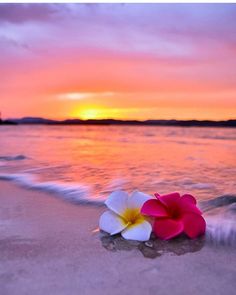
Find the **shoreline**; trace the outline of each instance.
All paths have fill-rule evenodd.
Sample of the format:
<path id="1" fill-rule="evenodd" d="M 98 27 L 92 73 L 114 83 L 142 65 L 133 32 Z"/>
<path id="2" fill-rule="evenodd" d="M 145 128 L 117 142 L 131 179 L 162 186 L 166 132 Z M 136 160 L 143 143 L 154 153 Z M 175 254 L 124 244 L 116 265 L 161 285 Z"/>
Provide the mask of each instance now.
<path id="1" fill-rule="evenodd" d="M 101 235 L 97 230 L 99 217 L 105 208 L 85 205 L 75 205 L 43 192 L 20 188 L 12 183 L 0 180 L 0 275 L 1 295 L 14 295 L 73 294 L 139 294 L 145 295 L 158 293 L 162 295 L 169 294 L 234 294 L 236 286 L 235 280 L 236 272 L 236 254 L 235 249 L 205 245 L 194 253 L 187 253 L 179 256 L 172 253 L 167 253 L 154 259 L 145 258 L 137 248 L 133 247 L 126 249 L 107 249 L 102 240 Z"/>

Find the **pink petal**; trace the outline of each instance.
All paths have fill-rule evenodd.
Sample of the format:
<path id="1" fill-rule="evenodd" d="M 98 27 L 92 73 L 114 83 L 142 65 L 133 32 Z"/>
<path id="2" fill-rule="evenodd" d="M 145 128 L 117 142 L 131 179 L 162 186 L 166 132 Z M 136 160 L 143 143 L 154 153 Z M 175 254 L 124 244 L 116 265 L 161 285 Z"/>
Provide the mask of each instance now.
<path id="1" fill-rule="evenodd" d="M 164 218 L 162 219 L 156 219 L 154 223 L 153 230 L 156 236 L 160 238 L 161 239 L 167 240 L 174 237 L 178 235 L 183 231 L 184 227 L 182 221 L 173 220 L 168 218 Z"/>
<path id="2" fill-rule="evenodd" d="M 185 199 L 181 198 L 180 201 L 180 209 L 182 213 L 187 213 L 185 212 L 193 213 L 201 215 L 202 213 L 197 207 L 195 204 L 190 203 L 188 199 L 184 198 Z"/>
<path id="3" fill-rule="evenodd" d="M 184 194 L 181 198 L 181 200 L 184 200 L 189 202 L 195 205 L 197 204 L 197 202 L 195 198 L 196 197 L 191 196 L 193 195 L 188 194 Z"/>
<path id="4" fill-rule="evenodd" d="M 156 193 L 154 193 L 154 195 L 156 198 L 160 197 L 160 194 Z"/>
<path id="5" fill-rule="evenodd" d="M 147 201 L 142 205 L 141 212 L 142 214 L 154 217 L 167 217 L 168 215 L 168 214 L 165 207 L 163 206 L 161 202 L 156 199 L 151 199 Z"/>
<path id="6" fill-rule="evenodd" d="M 201 215 L 192 213 L 187 213 L 183 216 L 182 220 L 184 224 L 184 231 L 189 237 L 193 239 L 205 233 L 206 225 L 206 223 L 204 219 Z"/>
<path id="7" fill-rule="evenodd" d="M 161 203 L 170 208 L 174 208 L 179 205 L 180 199 L 180 194 L 176 192 L 172 193 L 164 195 L 158 197 L 158 200 L 162 201 L 161 202 Z"/>

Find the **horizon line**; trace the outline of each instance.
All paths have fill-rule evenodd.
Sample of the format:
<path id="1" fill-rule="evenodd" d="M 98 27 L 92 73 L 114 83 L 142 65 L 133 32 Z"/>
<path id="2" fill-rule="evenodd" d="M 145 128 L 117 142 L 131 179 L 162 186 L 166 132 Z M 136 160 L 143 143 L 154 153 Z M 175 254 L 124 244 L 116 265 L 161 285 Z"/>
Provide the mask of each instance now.
<path id="1" fill-rule="evenodd" d="M 236 119 L 222 120 L 218 121 L 212 120 L 195 120 L 197 119 L 189 120 L 179 120 L 173 119 L 169 120 L 157 119 L 152 120 L 152 119 L 142 121 L 138 120 L 133 120 L 111 119 L 72 119 L 58 120 L 48 119 L 41 117 L 22 117 L 22 118 L 2 120 L 0 118 L 0 125 L 59 125 L 57 126 L 64 125 L 95 125 L 99 126 L 103 125 L 124 126 L 124 125 L 137 126 L 161 126 L 198 127 L 236 127 Z"/>
<path id="2" fill-rule="evenodd" d="M 104 121 L 108 120 L 125 122 L 134 121 L 140 122 L 157 121 L 178 121 L 182 122 L 195 121 L 201 122 L 205 121 L 214 122 L 220 122 L 235 121 L 236 117 L 232 118 L 224 119 L 199 119 L 195 118 L 187 119 L 178 119 L 174 118 L 168 119 L 157 119 L 159 118 L 151 119 L 152 118 L 142 120 L 142 119 L 121 119 L 109 117 L 96 119 L 98 118 L 83 119 L 78 117 L 68 117 L 55 119 L 55 118 L 36 116 L 24 116 L 22 117 L 9 117 L 4 119 L 0 118 L 3 121 L 14 120 L 33 119 L 46 120 L 60 122 L 74 120 L 86 122 L 89 121 Z"/>

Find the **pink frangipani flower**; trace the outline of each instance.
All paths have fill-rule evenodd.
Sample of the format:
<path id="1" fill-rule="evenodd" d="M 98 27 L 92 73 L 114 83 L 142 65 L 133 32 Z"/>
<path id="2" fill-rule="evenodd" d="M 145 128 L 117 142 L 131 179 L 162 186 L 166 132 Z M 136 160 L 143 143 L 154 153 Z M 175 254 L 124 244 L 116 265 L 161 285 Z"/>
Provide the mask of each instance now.
<path id="1" fill-rule="evenodd" d="M 159 194 L 155 194 L 156 199 L 151 199 L 146 201 L 143 205 L 141 209 L 141 213 L 154 218 L 153 227 L 153 231 L 158 238 L 166 240 L 170 239 L 177 236 L 182 233 L 184 233 L 190 238 L 195 238 L 205 233 L 206 224 L 201 212 L 196 205 L 196 200 L 193 196 L 189 194 L 185 194 L 181 197 L 179 193 L 176 192 L 165 195 L 160 196 Z"/>

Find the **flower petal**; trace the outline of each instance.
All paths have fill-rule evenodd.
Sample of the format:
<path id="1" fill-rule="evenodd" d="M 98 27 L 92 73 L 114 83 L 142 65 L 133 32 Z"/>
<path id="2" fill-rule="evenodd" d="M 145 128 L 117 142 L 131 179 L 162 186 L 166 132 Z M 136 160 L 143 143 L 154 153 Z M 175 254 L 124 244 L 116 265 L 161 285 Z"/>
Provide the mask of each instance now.
<path id="1" fill-rule="evenodd" d="M 119 190 L 112 192 L 108 198 L 105 202 L 106 206 L 111 210 L 121 216 L 122 216 L 122 213 L 126 210 L 127 206 L 128 195 L 126 192 Z"/>
<path id="2" fill-rule="evenodd" d="M 206 225 L 206 223 L 204 219 L 201 215 L 192 213 L 185 213 L 182 219 L 184 224 L 184 231 L 189 237 L 193 239 L 205 233 Z"/>
<path id="3" fill-rule="evenodd" d="M 176 192 L 172 193 L 160 196 L 158 197 L 157 195 L 158 200 L 159 200 L 166 206 L 170 208 L 174 207 L 179 204 L 180 200 L 180 194 Z"/>
<path id="4" fill-rule="evenodd" d="M 144 193 L 138 191 L 134 191 L 128 199 L 128 208 L 138 208 L 142 209 L 141 208 L 146 201 L 154 198 L 151 197 L 151 196 Z"/>
<path id="5" fill-rule="evenodd" d="M 181 200 L 184 200 L 190 202 L 192 204 L 196 205 L 197 203 L 196 198 L 195 200 L 195 196 L 194 198 L 191 194 L 184 194 L 181 198 Z"/>
<path id="6" fill-rule="evenodd" d="M 158 193 L 154 193 L 154 195 L 156 198 L 160 197 L 160 194 Z"/>
<path id="7" fill-rule="evenodd" d="M 151 224 L 147 221 L 144 220 L 140 223 L 134 224 L 129 226 L 124 230 L 123 230 L 121 234 L 124 239 L 131 240 L 141 241 L 145 241 L 149 240 L 152 231 L 152 227 Z"/>
<path id="8" fill-rule="evenodd" d="M 159 219 L 159 218 L 155 220 L 153 228 L 155 235 L 161 239 L 167 240 L 174 237 L 178 235 L 183 231 L 184 227 L 183 222 L 178 220 L 175 220 L 167 218 Z"/>
<path id="9" fill-rule="evenodd" d="M 158 200 L 156 199 L 153 199 L 146 201 L 143 205 L 141 209 L 141 213 L 148 216 L 155 217 L 168 217 L 168 213 L 165 206 Z"/>
<path id="10" fill-rule="evenodd" d="M 195 204 L 189 202 L 189 200 L 185 198 L 181 198 L 180 203 L 180 209 L 182 213 L 187 213 L 185 212 L 193 213 L 201 215 L 202 213 L 197 207 Z"/>
<path id="11" fill-rule="evenodd" d="M 109 233 L 112 235 L 116 234 L 120 232 L 127 227 L 128 223 L 127 223 L 118 215 L 110 211 L 105 211 L 101 216 L 99 222 L 99 228 L 104 231 Z"/>

